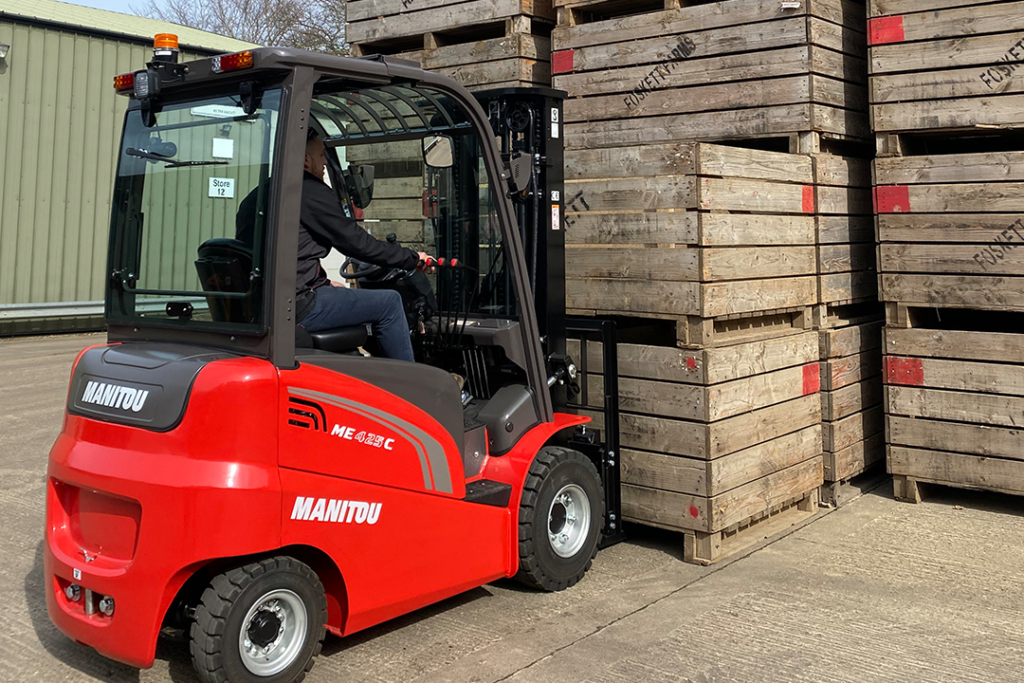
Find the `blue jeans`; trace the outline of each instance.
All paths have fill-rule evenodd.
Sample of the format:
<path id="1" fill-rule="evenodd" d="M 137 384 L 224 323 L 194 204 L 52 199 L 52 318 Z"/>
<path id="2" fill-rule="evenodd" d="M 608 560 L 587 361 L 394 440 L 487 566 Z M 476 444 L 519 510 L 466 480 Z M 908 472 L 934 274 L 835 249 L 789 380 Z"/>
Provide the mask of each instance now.
<path id="1" fill-rule="evenodd" d="M 393 290 L 360 290 L 324 285 L 315 290 L 316 300 L 314 308 L 300 323 L 309 333 L 333 328 L 371 324 L 385 356 L 393 359 L 414 362 L 408 324 L 400 294 Z"/>

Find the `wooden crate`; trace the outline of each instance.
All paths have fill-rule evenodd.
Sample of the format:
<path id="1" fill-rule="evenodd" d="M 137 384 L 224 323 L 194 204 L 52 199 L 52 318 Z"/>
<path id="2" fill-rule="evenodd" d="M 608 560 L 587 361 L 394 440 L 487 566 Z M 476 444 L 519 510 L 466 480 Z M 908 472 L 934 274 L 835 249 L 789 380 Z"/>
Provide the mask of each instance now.
<path id="1" fill-rule="evenodd" d="M 817 131 L 838 138 L 869 139 L 870 134 L 867 117 L 865 7 L 845 0 L 811 0 L 796 7 L 773 0 L 730 0 L 665 9 L 664 2 L 556 2 L 559 7 L 559 25 L 552 34 L 552 85 L 569 93 L 564 112 L 566 149 L 588 149 L 697 140 L 731 140 Z"/>
<path id="2" fill-rule="evenodd" d="M 359 0 L 348 4 L 348 34 L 355 55 L 378 54 L 392 55 L 416 62 L 424 69 L 450 76 L 468 88 L 475 90 L 503 87 L 534 86 L 550 86 L 550 34 L 555 16 L 550 0 L 466 0 L 458 2 L 435 0 Z"/>
<path id="3" fill-rule="evenodd" d="M 881 319 L 873 321 L 820 331 L 822 425 L 824 477 L 826 482 L 842 482 L 857 476 L 884 458 L 884 440 L 882 436 L 884 424 L 882 378 Z M 876 305 L 875 312 L 877 318 L 881 311 Z M 823 498 L 831 502 L 827 491 Z"/>
<path id="4" fill-rule="evenodd" d="M 985 127 L 1024 127 L 1024 82 L 1017 73 L 1024 50 L 1024 2 L 996 2 L 972 0 L 868 0 L 869 20 L 868 29 L 872 128 L 878 133 Z"/>
<path id="5" fill-rule="evenodd" d="M 640 344 L 618 345 L 623 516 L 625 520 L 695 534 L 702 539 L 749 522 L 820 487 L 822 467 L 817 333 L 812 332 L 697 351 Z M 584 401 L 592 405 L 603 396 L 603 377 L 591 373 L 586 379 Z M 586 363 L 589 368 L 600 368 L 601 344 L 588 343 Z M 594 428 L 603 429 L 602 414 L 582 408 L 581 412 L 594 418 Z M 571 341 L 568 351 L 576 359 L 582 353 L 579 342 Z"/>
<path id="6" fill-rule="evenodd" d="M 815 189 L 818 298 L 819 305 L 834 307 L 877 299 L 877 279 L 876 254 L 872 221 L 873 210 L 871 198 L 871 164 L 867 159 L 829 154 L 814 154 Z"/>
<path id="7" fill-rule="evenodd" d="M 813 169 L 810 157 L 706 144 L 684 144 L 566 152 L 566 305 L 575 311 L 598 311 L 640 317 L 659 315 L 707 319 L 806 307 L 817 301 Z"/>
<path id="8" fill-rule="evenodd" d="M 1017 248 L 1024 243 L 1024 151 L 881 158 L 874 161 L 881 300 L 912 306 L 952 307 L 974 309 L 1024 311 L 1024 249 Z M 1015 139 L 1005 138 L 1006 144 L 1013 144 Z"/>
<path id="9" fill-rule="evenodd" d="M 1024 322 L 1017 313 L 1009 326 L 992 324 L 988 314 L 977 312 L 974 318 L 979 327 L 1004 327 L 1012 331 L 998 332 L 891 326 L 885 329 L 885 349 L 887 459 L 889 470 L 897 481 L 897 496 L 908 500 L 919 501 L 918 482 L 925 482 L 1024 495 L 1024 434 L 1019 427 L 1024 408 Z"/>
<path id="10" fill-rule="evenodd" d="M 389 233 L 395 233 L 399 242 L 411 248 L 421 249 L 429 246 L 433 239 L 432 231 L 423 216 L 423 193 L 425 185 L 421 143 L 417 140 L 408 140 L 395 143 L 376 143 L 344 147 L 346 163 L 373 165 L 374 169 L 374 189 L 372 201 L 364 210 L 361 225 L 378 239 L 384 239 Z"/>

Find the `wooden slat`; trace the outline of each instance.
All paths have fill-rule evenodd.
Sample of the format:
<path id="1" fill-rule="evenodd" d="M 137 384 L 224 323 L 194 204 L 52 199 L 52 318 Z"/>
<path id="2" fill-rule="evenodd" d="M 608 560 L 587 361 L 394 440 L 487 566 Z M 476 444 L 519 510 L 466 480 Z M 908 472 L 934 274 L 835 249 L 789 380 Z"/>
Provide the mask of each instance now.
<path id="1" fill-rule="evenodd" d="M 1005 152 L 912 156 L 879 158 L 874 161 L 875 182 L 879 185 L 907 185 L 948 183 L 952 184 L 1024 181 L 1024 152 Z"/>
<path id="2" fill-rule="evenodd" d="M 875 248 L 873 244 L 842 244 L 838 245 L 824 245 L 818 248 L 818 273 L 836 273 L 866 270 L 874 271 L 876 267 Z"/>
<path id="3" fill-rule="evenodd" d="M 951 330 L 917 329 L 903 329 L 888 327 L 884 331 L 886 352 L 893 355 L 984 361 L 1024 364 L 1024 334 Z"/>
<path id="4" fill-rule="evenodd" d="M 884 398 L 882 376 L 876 376 L 854 384 L 832 391 L 821 392 L 823 421 L 832 422 L 844 419 L 863 411 L 873 408 L 882 402 Z"/>
<path id="5" fill-rule="evenodd" d="M 960 392 L 944 390 L 890 385 L 886 389 L 888 414 L 948 421 L 967 422 L 986 425 L 1009 427 L 1018 427 L 1024 412 L 1024 398 L 1013 396 Z"/>
<path id="6" fill-rule="evenodd" d="M 878 235 L 881 242 L 959 243 L 988 244 L 997 242 L 1014 243 L 1023 243 L 1017 233 L 1024 235 L 1024 227 L 1017 222 L 1021 218 L 1019 214 L 1008 214 L 945 213 L 924 215 L 910 214 L 883 214 L 878 216 Z"/>
<path id="7" fill-rule="evenodd" d="M 867 216 L 820 216 L 816 219 L 817 229 L 817 244 L 856 243 L 873 243 L 875 238 L 875 229 L 873 219 Z"/>
<path id="8" fill-rule="evenodd" d="M 1024 92 L 1024 85 L 1011 76 L 1005 76 L 995 67 L 969 67 L 963 69 L 932 71 L 872 77 L 870 99 L 873 104 L 885 104 L 899 102 L 926 100 L 930 102 L 960 98 L 986 97 L 995 93 L 1005 95 Z M 981 79 L 980 73 L 986 74 L 986 79 Z M 1015 37 L 1014 42 L 1020 39 Z"/>
<path id="9" fill-rule="evenodd" d="M 581 193 L 588 211 L 625 211 L 697 208 L 696 178 L 689 176 L 662 176 L 651 178 L 620 178 L 609 180 L 572 181 L 565 183 L 566 198 L 573 197 Z"/>
<path id="10" fill-rule="evenodd" d="M 839 420 L 824 422 L 822 434 L 824 450 L 832 452 L 841 451 L 884 431 L 885 416 L 883 406 L 878 406 L 861 411 Z"/>
<path id="11" fill-rule="evenodd" d="M 1018 428 L 1006 428 L 892 416 L 887 416 L 887 430 L 890 444 L 932 450 L 942 450 L 974 455 L 1024 460 L 1024 431 Z"/>
<path id="12" fill-rule="evenodd" d="M 565 180 L 609 178 L 629 178 L 641 176 L 684 175 L 695 174 L 697 169 L 695 158 L 698 146 L 691 143 L 667 145 L 649 145 L 591 150 L 568 150 L 565 154 Z"/>
<path id="13" fill-rule="evenodd" d="M 554 14 L 548 2 L 529 0 L 473 0 L 466 2 L 441 2 L 437 0 L 418 0 L 411 8 L 416 11 L 383 15 L 367 8 L 371 15 L 364 20 L 357 21 L 349 17 L 346 38 L 350 43 L 361 43 L 444 31 L 456 27 L 462 27 L 493 22 L 520 15 L 539 16 L 554 20 Z M 391 4 L 401 5 L 401 0 L 391 0 Z M 362 13 L 362 8 L 357 8 L 357 17 Z"/>
<path id="14" fill-rule="evenodd" d="M 984 5 L 989 3 L 993 0 L 868 0 L 868 16 L 873 17 L 889 15 L 898 15 L 916 12 L 932 11 L 956 7 Z M 555 0 L 557 4 L 563 0 Z"/>
<path id="15" fill-rule="evenodd" d="M 821 331 L 820 349 L 822 358 L 826 359 L 853 356 L 877 348 L 881 345 L 881 331 L 884 323 L 880 321 L 836 329 Z"/>
<path id="16" fill-rule="evenodd" d="M 850 215 L 872 215 L 873 207 L 870 189 L 853 187 L 833 187 L 819 186 L 816 190 L 816 204 L 817 212 L 821 215 L 835 214 Z"/>
<path id="17" fill-rule="evenodd" d="M 706 282 L 746 279 L 772 278 L 813 274 L 815 270 L 815 247 L 787 247 L 762 247 L 718 249 L 710 248 L 701 249 L 700 258 L 700 278 Z"/>
<path id="18" fill-rule="evenodd" d="M 1024 94 L 947 100 L 935 100 L 872 105 L 871 118 L 875 132 L 931 130 L 947 128 L 951 129 L 1000 126 L 1011 127 L 1023 127 L 1020 112 L 1024 105 Z"/>
<path id="19" fill-rule="evenodd" d="M 565 215 L 566 225 L 565 233 L 567 245 L 582 244 L 641 244 L 680 245 L 697 243 L 700 215 L 695 212 L 583 213 L 567 211 Z M 571 205 L 574 196 L 570 195 L 566 198 Z"/>
<path id="20" fill-rule="evenodd" d="M 1024 462 L 999 458 L 992 458 L 939 451 L 907 448 L 899 446 L 889 446 L 888 451 L 889 470 L 892 474 L 910 477 L 916 480 L 1015 494 L 1024 494 Z"/>
<path id="21" fill-rule="evenodd" d="M 1024 241 L 1015 236 L 1013 232 L 1007 231 L 1014 242 L 1002 243 L 998 246 L 985 248 L 975 244 L 881 244 L 879 248 L 879 270 L 884 273 L 934 273 L 962 275 L 969 278 L 970 274 L 1024 276 L 1024 250 L 1015 247 L 1024 247 Z"/>
<path id="22" fill-rule="evenodd" d="M 912 275 L 884 273 L 880 276 L 880 295 L 883 300 L 928 306 L 1019 311 L 1024 311 L 1024 278 L 1005 277 L 935 275 Z"/>
<path id="23" fill-rule="evenodd" d="M 692 350 L 636 344 L 618 344 L 618 366 L 620 377 L 650 378 L 656 376 L 659 380 L 704 385 L 715 384 L 795 366 L 802 366 L 815 361 L 818 354 L 817 333 L 810 331 L 779 338 L 749 342 L 711 349 Z M 598 342 L 588 342 L 588 372 L 600 374 L 603 345 Z M 581 353 L 579 340 L 568 340 L 568 353 L 578 360 Z"/>
<path id="24" fill-rule="evenodd" d="M 1004 33 L 1008 31 L 1018 31 L 1024 29 L 1024 2 L 998 2 L 984 6 L 984 10 L 974 7 L 963 7 L 939 10 L 932 12 L 916 12 L 903 15 L 902 21 L 904 41 L 922 41 L 943 38 L 954 38 L 975 35 Z"/>
<path id="25" fill-rule="evenodd" d="M 819 302 L 824 303 L 844 303 L 877 299 L 877 275 L 872 271 L 856 271 L 852 272 L 822 275 L 818 276 L 819 288 Z"/>
<path id="26" fill-rule="evenodd" d="M 822 391 L 833 391 L 857 383 L 882 373 L 882 353 L 880 348 L 862 352 L 862 353 L 841 358 L 831 359 L 821 363 L 821 385 Z"/>
<path id="27" fill-rule="evenodd" d="M 715 213 L 702 213 L 700 217 L 700 233 L 699 244 L 707 246 L 807 245 L 815 243 L 815 219 L 811 216 L 783 215 L 759 215 L 754 218 L 748 215 Z"/>
<path id="28" fill-rule="evenodd" d="M 873 77 L 901 72 L 929 71 L 933 72 L 971 66 L 986 67 L 997 64 L 1020 39 L 1019 32 L 991 35 L 963 35 L 950 38 L 911 43 L 899 43 L 875 46 L 871 49 L 869 65 Z M 979 84 L 984 84 L 978 76 L 984 69 L 975 68 L 974 72 Z"/>
<path id="29" fill-rule="evenodd" d="M 1024 366 L 1004 363 L 991 363 L 932 358 L 920 358 L 920 373 L 923 377 L 923 386 L 930 388 L 939 388 L 990 394 L 1000 394 L 1016 396 L 1024 396 Z"/>
<path id="30" fill-rule="evenodd" d="M 824 477 L 826 482 L 844 481 L 861 473 L 874 464 L 885 459 L 885 435 L 882 431 L 873 436 L 834 453 L 827 451 L 823 454 Z"/>

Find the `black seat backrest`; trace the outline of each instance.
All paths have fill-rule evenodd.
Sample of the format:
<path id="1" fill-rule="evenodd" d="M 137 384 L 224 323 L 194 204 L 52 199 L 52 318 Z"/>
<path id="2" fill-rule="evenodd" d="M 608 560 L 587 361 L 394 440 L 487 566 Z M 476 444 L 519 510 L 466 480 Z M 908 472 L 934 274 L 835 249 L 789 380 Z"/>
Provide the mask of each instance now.
<path id="1" fill-rule="evenodd" d="M 241 241 L 229 238 L 216 238 L 205 241 L 198 249 L 198 257 L 195 264 L 203 291 L 209 293 L 206 298 L 214 321 L 221 322 L 252 322 L 258 304 L 251 295 L 244 298 L 234 298 L 219 296 L 215 293 L 220 292 L 243 293 L 250 289 L 250 277 L 253 267 L 252 251 Z"/>

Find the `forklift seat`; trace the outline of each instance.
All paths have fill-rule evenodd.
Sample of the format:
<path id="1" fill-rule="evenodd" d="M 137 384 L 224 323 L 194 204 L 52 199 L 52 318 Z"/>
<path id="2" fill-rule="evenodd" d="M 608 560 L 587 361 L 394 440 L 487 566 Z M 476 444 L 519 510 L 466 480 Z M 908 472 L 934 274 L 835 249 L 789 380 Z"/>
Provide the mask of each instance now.
<path id="1" fill-rule="evenodd" d="M 310 348 L 335 353 L 344 353 L 353 352 L 367 343 L 370 335 L 367 325 L 352 326 L 328 329 L 310 333 L 301 326 L 296 326 L 296 348 Z"/>
<path id="2" fill-rule="evenodd" d="M 213 320 L 219 322 L 251 322 L 259 305 L 252 296 L 241 298 L 226 297 L 219 293 L 244 293 L 249 291 L 253 257 L 251 249 L 240 240 L 228 238 L 214 238 L 205 241 L 200 245 L 195 265 L 202 288 L 207 293 L 206 297 Z"/>

